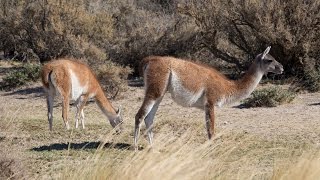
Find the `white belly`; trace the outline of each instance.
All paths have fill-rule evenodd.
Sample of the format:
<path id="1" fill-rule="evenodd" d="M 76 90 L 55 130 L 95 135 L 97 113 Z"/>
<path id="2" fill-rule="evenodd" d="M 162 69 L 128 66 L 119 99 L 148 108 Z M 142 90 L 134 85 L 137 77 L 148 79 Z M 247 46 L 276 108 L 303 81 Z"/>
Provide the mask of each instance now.
<path id="1" fill-rule="evenodd" d="M 183 86 L 178 77 L 174 72 L 172 72 L 171 81 L 170 80 L 168 89 L 174 101 L 180 105 L 187 107 L 197 107 L 202 108 L 204 105 L 204 91 L 205 90 L 201 89 L 198 91 L 194 92 L 189 90 L 184 87 Z"/>
<path id="2" fill-rule="evenodd" d="M 87 92 L 87 87 L 85 86 L 81 86 L 79 80 L 75 74 L 72 70 L 70 70 L 71 86 L 71 96 L 72 100 L 77 100 L 79 97 Z"/>

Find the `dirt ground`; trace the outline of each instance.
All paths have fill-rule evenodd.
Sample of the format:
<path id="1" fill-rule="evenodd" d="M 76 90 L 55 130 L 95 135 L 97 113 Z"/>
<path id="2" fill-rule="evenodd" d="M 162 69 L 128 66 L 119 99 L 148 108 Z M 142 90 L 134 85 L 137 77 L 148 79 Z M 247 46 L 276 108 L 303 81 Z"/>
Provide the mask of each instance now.
<path id="1" fill-rule="evenodd" d="M 85 109 L 85 116 L 86 130 L 74 129 L 74 116 L 75 108 L 71 106 L 70 122 L 73 128 L 70 132 L 66 131 L 62 122 L 61 113 L 61 102 L 57 99 L 55 103 L 53 132 L 49 132 L 47 119 L 45 98 L 40 82 L 9 92 L 0 91 L 0 159 L 3 167 L 9 175 L 15 174 L 15 177 L 24 177 L 38 179 L 54 178 L 55 171 L 64 169 L 62 163 L 67 161 L 74 166 L 92 154 L 102 141 L 107 142 L 107 151 L 116 151 L 120 149 L 128 152 L 132 151 L 134 117 L 143 100 L 144 91 L 142 87 L 131 87 L 117 99 L 111 102 L 116 107 L 122 106 L 123 112 L 125 133 L 118 139 L 115 135 L 107 139 L 112 127 L 94 102 L 89 102 Z M 282 140 L 295 144 L 307 143 L 320 150 L 320 93 L 299 94 L 292 103 L 272 108 L 239 108 L 239 103 L 216 109 L 216 132 L 240 133 L 254 135 L 266 141 Z M 204 112 L 198 109 L 181 107 L 172 101 L 168 92 L 160 105 L 155 121 L 155 140 L 160 133 L 170 133 L 176 129 L 186 129 L 193 128 L 198 130 L 195 134 L 197 142 L 205 142 L 207 137 L 204 122 Z M 146 139 L 142 137 L 140 141 L 141 145 L 146 147 Z M 111 144 L 108 150 L 108 143 Z"/>

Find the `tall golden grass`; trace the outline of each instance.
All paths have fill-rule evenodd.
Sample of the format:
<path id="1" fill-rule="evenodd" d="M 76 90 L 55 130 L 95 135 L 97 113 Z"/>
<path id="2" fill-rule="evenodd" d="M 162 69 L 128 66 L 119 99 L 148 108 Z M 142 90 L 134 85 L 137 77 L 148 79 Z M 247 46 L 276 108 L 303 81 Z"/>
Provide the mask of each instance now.
<path id="1" fill-rule="evenodd" d="M 146 147 L 136 152 L 131 148 L 105 152 L 103 148 L 99 148 L 93 156 L 87 158 L 86 162 L 76 167 L 69 167 L 58 176 L 62 179 L 131 179 L 167 179 L 248 179 L 317 179 L 320 175 L 320 154 L 315 152 L 315 148 L 297 143 L 278 140 L 271 141 L 243 132 L 239 132 L 233 134 L 227 131 L 218 133 L 215 137 L 213 141 L 197 142 L 193 136 L 194 132 L 190 129 L 182 133 L 169 133 L 161 134 L 156 137 L 153 148 Z"/>

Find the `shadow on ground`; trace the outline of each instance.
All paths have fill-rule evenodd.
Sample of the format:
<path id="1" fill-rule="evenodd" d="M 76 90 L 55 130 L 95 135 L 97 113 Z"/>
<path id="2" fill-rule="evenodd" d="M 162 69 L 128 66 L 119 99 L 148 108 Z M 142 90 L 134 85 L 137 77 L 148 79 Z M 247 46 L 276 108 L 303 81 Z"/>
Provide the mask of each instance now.
<path id="1" fill-rule="evenodd" d="M 27 88 L 16 90 L 15 90 L 11 92 L 6 93 L 5 96 L 16 95 L 34 95 L 36 97 L 40 97 L 45 95 L 44 91 L 42 87 L 38 86 L 38 87 Z M 21 97 L 18 99 L 22 99 Z"/>
<path id="2" fill-rule="evenodd" d="M 75 150 L 96 149 L 102 146 L 102 144 L 104 148 L 109 148 L 109 149 L 113 148 L 116 149 L 125 150 L 130 149 L 131 145 L 126 143 L 107 143 L 103 145 L 103 143 L 101 142 L 84 142 L 80 143 L 56 143 L 46 146 L 48 145 L 33 148 L 29 150 L 36 151 L 42 151 L 61 150 L 66 150 L 71 149 Z"/>
<path id="3" fill-rule="evenodd" d="M 320 102 L 318 103 L 307 104 L 310 106 L 318 106 L 319 105 L 320 107 Z"/>
<path id="4" fill-rule="evenodd" d="M 253 107 L 250 107 L 244 104 L 240 104 L 238 105 L 232 106 L 232 108 L 245 109 L 249 109 Z"/>

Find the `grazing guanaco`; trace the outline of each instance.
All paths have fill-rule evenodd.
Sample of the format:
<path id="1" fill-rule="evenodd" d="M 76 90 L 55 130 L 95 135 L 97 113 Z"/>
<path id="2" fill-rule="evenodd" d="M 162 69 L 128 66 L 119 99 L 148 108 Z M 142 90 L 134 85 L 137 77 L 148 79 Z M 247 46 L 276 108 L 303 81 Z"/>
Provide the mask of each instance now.
<path id="1" fill-rule="evenodd" d="M 241 100 L 249 96 L 257 86 L 263 75 L 269 72 L 280 74 L 283 72 L 283 66 L 269 54 L 270 46 L 262 53 L 257 55 L 249 69 L 241 79 L 237 80 L 231 80 L 227 78 L 222 74 L 213 68 L 200 64 L 171 57 L 150 56 L 145 58 L 141 61 L 140 68 L 143 74 L 145 86 L 145 95 L 143 103 L 135 117 L 135 126 L 134 143 L 136 151 L 138 147 L 138 140 L 140 132 L 140 125 L 143 119 L 146 125 L 149 143 L 152 145 L 153 137 L 152 128 L 153 120 L 159 105 L 163 97 L 167 90 L 171 93 L 172 99 L 179 104 L 186 107 L 196 107 L 205 110 L 205 119 L 208 138 L 211 139 L 214 132 L 214 107 Z"/>
<path id="2" fill-rule="evenodd" d="M 83 129 L 85 128 L 84 121 L 84 114 L 83 110 L 86 103 L 89 98 L 95 98 L 98 105 L 102 111 L 107 117 L 110 123 L 113 128 L 120 126 L 116 129 L 119 133 L 122 120 L 120 113 L 120 108 L 116 111 L 111 104 L 105 95 L 102 88 L 99 83 L 96 77 L 87 65 L 78 61 L 70 59 L 59 59 L 57 60 L 53 60 L 42 67 L 41 74 L 42 81 L 46 94 L 48 113 L 49 129 L 52 130 L 53 112 L 53 106 L 54 98 L 58 92 L 62 98 L 62 116 L 66 127 L 69 131 L 70 127 L 68 122 L 69 100 L 71 94 L 71 99 L 75 100 L 76 108 L 77 108 L 76 115 L 76 120 L 75 125 L 78 129 L 79 119 Z"/>

